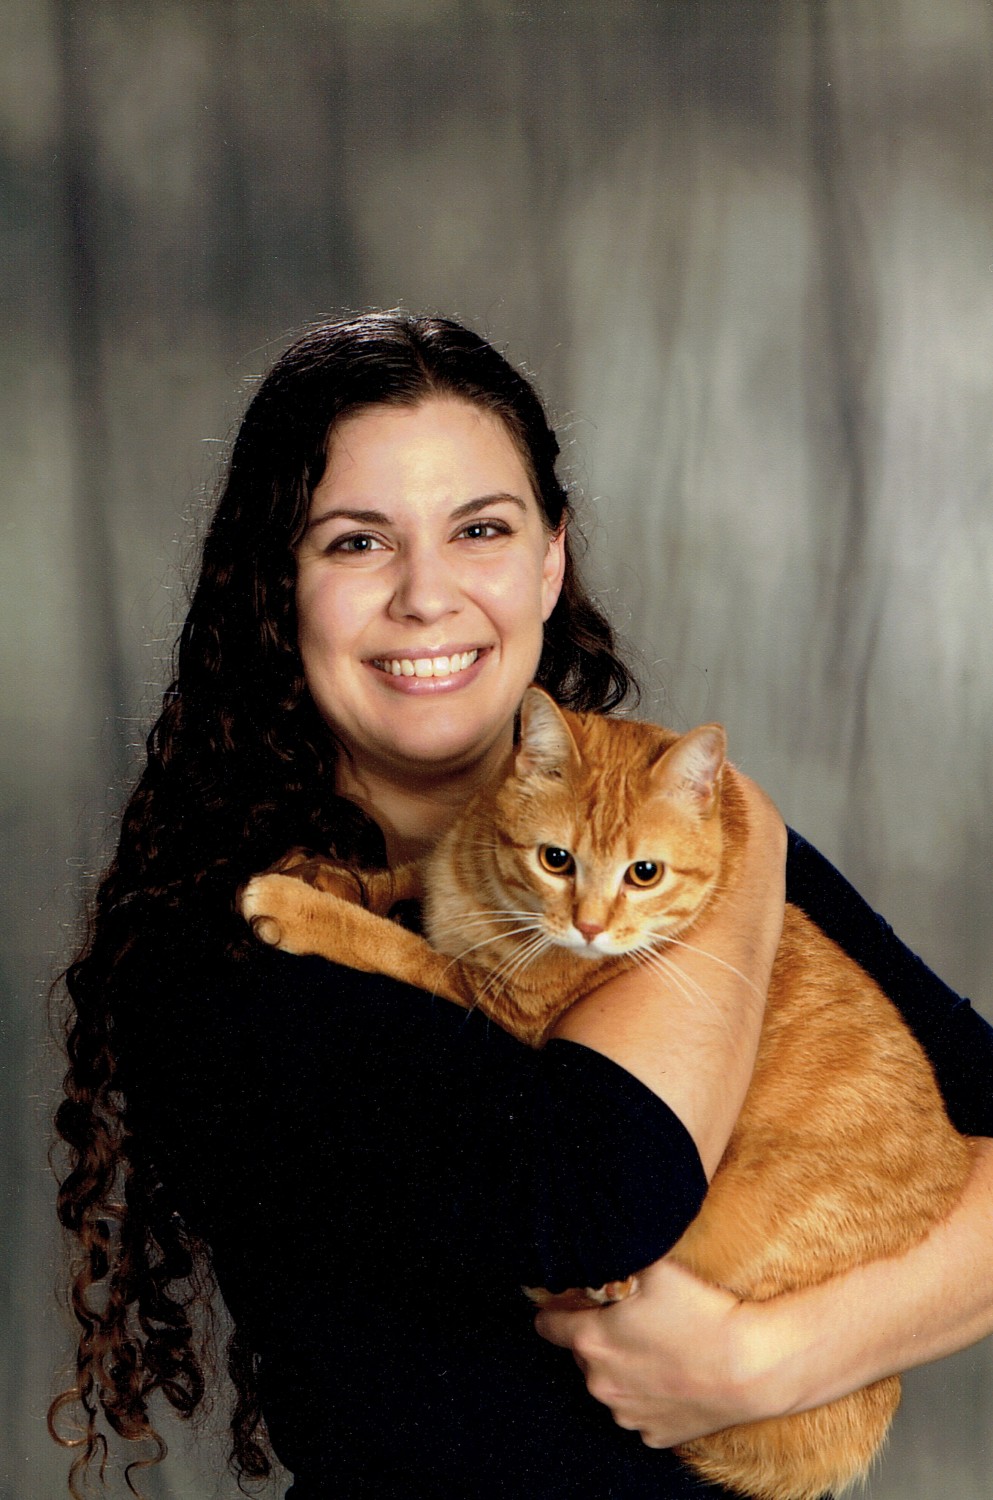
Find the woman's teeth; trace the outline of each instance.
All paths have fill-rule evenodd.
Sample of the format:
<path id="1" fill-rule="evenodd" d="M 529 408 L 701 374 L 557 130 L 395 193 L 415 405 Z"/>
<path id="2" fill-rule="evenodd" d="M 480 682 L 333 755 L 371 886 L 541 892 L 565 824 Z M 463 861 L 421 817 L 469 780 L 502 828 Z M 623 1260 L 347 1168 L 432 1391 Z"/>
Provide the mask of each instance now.
<path id="1" fill-rule="evenodd" d="M 401 675 L 410 677 L 427 678 L 450 676 L 464 670 L 475 662 L 479 655 L 478 649 L 450 656 L 426 657 L 422 658 L 380 659 L 373 662 L 376 667 L 395 676 Z"/>

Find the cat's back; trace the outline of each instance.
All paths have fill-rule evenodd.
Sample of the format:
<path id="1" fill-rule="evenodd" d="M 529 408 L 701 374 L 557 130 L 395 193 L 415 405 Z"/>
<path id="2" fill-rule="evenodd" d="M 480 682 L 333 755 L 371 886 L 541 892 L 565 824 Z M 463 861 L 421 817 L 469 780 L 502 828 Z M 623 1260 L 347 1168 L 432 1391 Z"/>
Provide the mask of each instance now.
<path id="1" fill-rule="evenodd" d="M 802 1130 L 806 1119 L 817 1123 L 813 1127 L 837 1140 L 886 1120 L 919 1147 L 960 1139 L 950 1124 L 930 1061 L 898 1010 L 876 981 L 796 905 L 786 904 L 782 936 L 769 987 L 766 1016 L 749 1102 L 757 1120 L 764 1105 L 774 1108 L 781 1127 L 785 1116 L 793 1129 Z"/>
<path id="2" fill-rule="evenodd" d="M 770 985 L 765 1022 L 751 1087 L 703 1212 L 681 1246 L 696 1271 L 756 1299 L 815 1283 L 860 1263 L 908 1249 L 948 1212 L 961 1192 L 971 1161 L 971 1148 L 949 1122 L 929 1060 L 890 1000 L 872 978 L 798 908 L 787 905 L 781 943 Z"/>

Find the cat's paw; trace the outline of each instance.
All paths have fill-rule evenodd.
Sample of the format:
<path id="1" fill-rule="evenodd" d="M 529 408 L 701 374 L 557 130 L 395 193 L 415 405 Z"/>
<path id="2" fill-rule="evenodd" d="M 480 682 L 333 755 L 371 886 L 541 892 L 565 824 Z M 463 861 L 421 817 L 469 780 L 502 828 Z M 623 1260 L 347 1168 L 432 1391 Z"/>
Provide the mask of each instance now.
<path id="1" fill-rule="evenodd" d="M 560 1293 L 552 1293 L 543 1288 L 523 1287 L 524 1292 L 537 1307 L 563 1311 L 577 1311 L 597 1308 L 625 1299 L 637 1289 L 637 1277 L 631 1276 L 622 1280 L 611 1281 L 598 1288 L 570 1288 Z"/>
<path id="2" fill-rule="evenodd" d="M 363 904 L 363 883 L 357 874 L 349 867 L 322 855 L 316 855 L 305 849 L 295 847 L 268 868 L 265 874 L 279 874 L 292 877 L 318 890 L 354 904 Z"/>
<path id="3" fill-rule="evenodd" d="M 237 894 L 236 903 L 240 913 L 252 928 L 254 935 L 262 942 L 272 946 L 280 946 L 283 940 L 283 927 L 275 913 L 282 904 L 281 893 L 275 883 L 288 877 L 264 874 L 253 877 Z"/>

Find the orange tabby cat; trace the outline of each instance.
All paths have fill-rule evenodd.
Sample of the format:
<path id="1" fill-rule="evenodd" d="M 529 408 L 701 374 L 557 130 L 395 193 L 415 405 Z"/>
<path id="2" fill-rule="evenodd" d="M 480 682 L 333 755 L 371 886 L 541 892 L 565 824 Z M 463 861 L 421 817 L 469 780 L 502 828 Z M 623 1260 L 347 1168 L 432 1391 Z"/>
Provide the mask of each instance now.
<path id="1" fill-rule="evenodd" d="M 319 953 L 365 970 L 387 973 L 485 1011 L 517 1036 L 538 1046 L 558 1015 L 618 967 L 641 962 L 666 972 L 665 943 L 682 935 L 733 874 L 744 813 L 732 779 L 723 777 L 725 732 L 712 724 L 679 737 L 651 725 L 563 712 L 539 689 L 530 689 L 522 707 L 520 744 L 504 782 L 478 795 L 423 866 L 425 929 L 432 944 L 354 903 L 355 878 L 325 862 L 291 857 L 246 886 L 240 905 L 262 939 L 297 953 Z M 910 1248 L 953 1206 L 970 1168 L 971 1148 L 950 1126 L 926 1056 L 878 986 L 798 909 L 788 905 L 753 1080 L 730 1142 L 699 1214 L 670 1254 L 695 1274 L 756 1301 L 819 1282 L 852 1266 Z M 701 1475 L 761 1500 L 813 1500 L 860 1477 L 881 1445 L 900 1395 L 895 1376 L 811 1412 L 730 1428 L 677 1450 Z M 409 870 L 372 877 L 369 896 L 380 909 L 414 889 L 418 876 Z M 624 1295 L 627 1283 L 591 1294 L 593 1298 Z"/>

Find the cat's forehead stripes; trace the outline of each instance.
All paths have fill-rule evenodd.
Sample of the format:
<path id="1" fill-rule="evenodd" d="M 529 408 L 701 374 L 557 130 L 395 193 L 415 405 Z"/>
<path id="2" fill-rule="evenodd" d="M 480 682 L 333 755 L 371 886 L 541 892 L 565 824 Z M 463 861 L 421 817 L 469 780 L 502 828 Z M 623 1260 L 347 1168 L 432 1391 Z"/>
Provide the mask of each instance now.
<path id="1" fill-rule="evenodd" d="M 713 874 L 713 866 L 698 866 L 682 864 L 670 860 L 669 865 L 673 873 L 686 880 L 702 882 L 710 880 Z"/>
<path id="2" fill-rule="evenodd" d="M 583 765 L 575 777 L 575 799 L 582 813 L 578 831 L 584 840 L 603 850 L 610 849 L 631 859 L 661 857 L 661 851 L 651 852 L 652 832 L 651 806 L 658 798 L 651 781 L 651 769 L 661 751 L 673 738 L 659 731 L 658 742 L 646 741 L 645 725 L 591 716 L 583 722 Z"/>
<path id="3" fill-rule="evenodd" d="M 720 769 L 724 735 L 718 726 L 702 726 L 685 738 L 645 723 L 572 714 L 539 701 L 528 704 L 516 774 L 506 784 L 491 843 L 508 888 L 532 892 L 522 902 L 541 901 L 549 928 L 567 933 L 578 920 L 609 930 L 613 942 L 624 944 L 644 936 L 647 921 L 656 935 L 688 919 L 712 884 L 720 859 L 720 819 L 709 819 L 708 791 Z M 639 862 L 659 866 L 659 878 L 643 883 L 628 874 Z M 543 850 L 562 850 L 567 858 L 550 863 Z"/>

